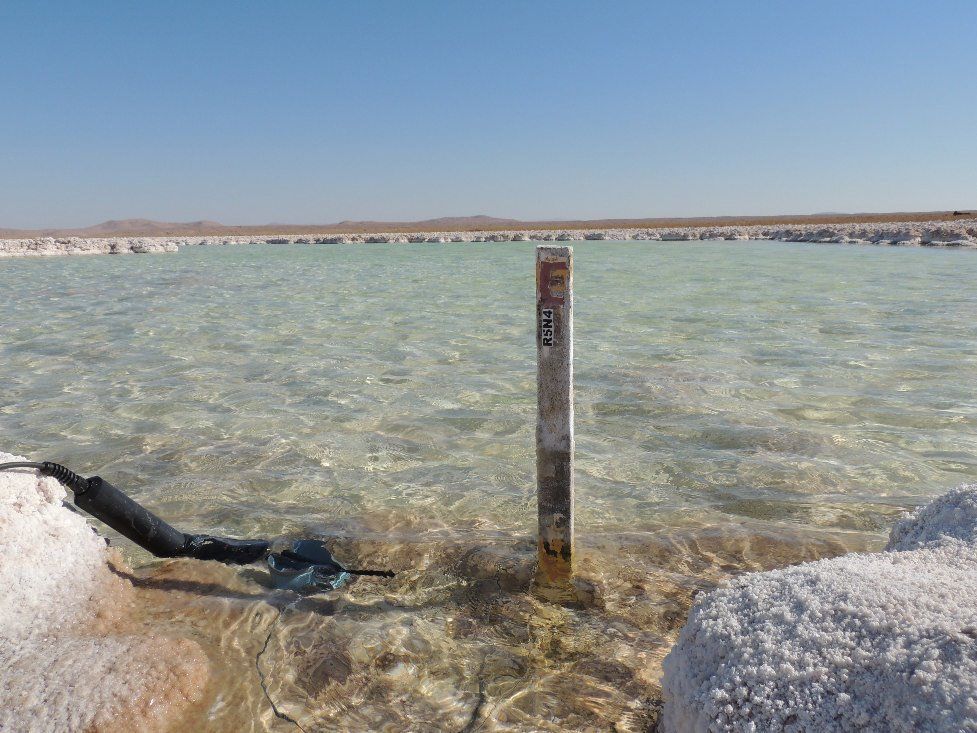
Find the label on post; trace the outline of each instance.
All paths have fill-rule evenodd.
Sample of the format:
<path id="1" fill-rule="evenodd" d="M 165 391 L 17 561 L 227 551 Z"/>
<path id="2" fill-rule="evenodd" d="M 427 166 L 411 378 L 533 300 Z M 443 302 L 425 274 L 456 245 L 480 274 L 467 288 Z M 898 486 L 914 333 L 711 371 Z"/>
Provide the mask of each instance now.
<path id="1" fill-rule="evenodd" d="M 554 326 L 554 312 L 552 308 L 541 309 L 540 327 L 541 345 L 549 347 L 553 346 Z"/>

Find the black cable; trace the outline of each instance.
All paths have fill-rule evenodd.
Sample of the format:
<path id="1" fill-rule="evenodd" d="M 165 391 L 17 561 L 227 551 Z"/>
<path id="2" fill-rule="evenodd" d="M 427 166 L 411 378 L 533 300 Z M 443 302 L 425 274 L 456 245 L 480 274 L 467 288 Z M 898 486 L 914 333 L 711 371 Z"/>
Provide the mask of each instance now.
<path id="1" fill-rule="evenodd" d="M 31 468 L 46 476 L 51 476 L 73 492 L 75 506 L 98 519 L 158 557 L 189 557 L 235 564 L 249 564 L 267 556 L 271 548 L 270 543 L 264 539 L 242 540 L 198 534 L 186 534 L 174 528 L 98 476 L 87 478 L 80 476 L 64 466 L 50 461 L 39 462 L 15 461 L 0 464 L 0 469 Z M 292 571 L 318 566 L 324 571 L 347 572 L 353 575 L 391 578 L 396 576 L 392 570 L 348 569 L 335 561 L 322 543 L 317 541 L 299 541 L 291 548 L 280 552 L 279 557 L 292 561 Z"/>
<path id="2" fill-rule="evenodd" d="M 48 461 L 40 462 L 33 462 L 19 461 L 0 464 L 0 470 L 16 468 L 33 468 L 37 470 L 43 475 L 52 477 L 76 494 L 85 493 L 89 488 L 89 480 L 75 473 L 63 465 Z"/>
<path id="3" fill-rule="evenodd" d="M 39 470 L 42 466 L 42 464 L 38 462 L 9 462 L 7 463 L 0 463 L 0 470 L 16 468 L 33 468 Z"/>
<path id="4" fill-rule="evenodd" d="M 84 478 L 62 465 L 50 461 L 38 462 L 16 461 L 0 464 L 0 470 L 18 468 L 33 468 L 45 476 L 51 476 L 73 492 L 74 505 L 107 525 L 157 557 L 191 557 L 204 560 L 214 560 L 234 564 L 249 564 L 263 558 L 271 546 L 267 540 L 240 540 L 206 535 L 186 534 L 176 529 L 100 477 Z"/>

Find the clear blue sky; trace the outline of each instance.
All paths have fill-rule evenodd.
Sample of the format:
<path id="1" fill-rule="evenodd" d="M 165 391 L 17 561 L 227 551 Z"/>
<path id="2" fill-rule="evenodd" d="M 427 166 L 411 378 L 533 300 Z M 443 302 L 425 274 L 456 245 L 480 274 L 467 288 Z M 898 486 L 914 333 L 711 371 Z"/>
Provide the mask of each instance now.
<path id="1" fill-rule="evenodd" d="M 482 213 L 523 218 L 580 218 L 946 209 L 977 206 L 977 2 L 569 2 L 214 2 L 20 2 L 0 3 L 0 227 L 82 226 L 110 218 L 144 217 L 174 221 L 208 218 L 228 223 L 323 223 L 346 219 L 405 219 Z"/>

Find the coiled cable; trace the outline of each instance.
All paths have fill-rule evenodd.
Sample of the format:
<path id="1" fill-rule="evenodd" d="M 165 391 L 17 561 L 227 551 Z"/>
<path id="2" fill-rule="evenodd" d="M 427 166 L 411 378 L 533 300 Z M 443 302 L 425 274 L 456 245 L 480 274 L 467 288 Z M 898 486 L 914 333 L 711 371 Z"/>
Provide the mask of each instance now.
<path id="1" fill-rule="evenodd" d="M 0 470 L 19 468 L 32 468 L 37 470 L 43 475 L 52 477 L 76 494 L 84 493 L 89 487 L 89 480 L 75 473 L 63 465 L 48 461 L 38 462 L 19 461 L 15 462 L 0 463 Z"/>

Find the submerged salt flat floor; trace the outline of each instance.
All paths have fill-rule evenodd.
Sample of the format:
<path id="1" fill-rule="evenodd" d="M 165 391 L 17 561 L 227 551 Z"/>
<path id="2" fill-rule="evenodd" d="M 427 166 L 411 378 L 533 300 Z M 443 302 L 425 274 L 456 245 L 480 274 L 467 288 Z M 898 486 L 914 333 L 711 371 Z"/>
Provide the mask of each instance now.
<path id="1" fill-rule="evenodd" d="M 255 728 L 295 725 L 271 714 L 257 669 L 281 710 L 312 729 L 458 729 L 491 716 L 498 729 L 623 727 L 653 718 L 661 663 L 694 593 L 733 573 L 880 546 L 895 515 L 957 484 L 977 480 L 977 290 L 977 253 L 768 243 L 584 243 L 576 243 L 577 489 L 583 570 L 602 590 L 599 608 L 543 615 L 524 592 L 534 525 L 534 369 L 532 244 L 200 247 L 163 258 L 77 258 L 4 261 L 0 267 L 0 432 L 4 450 L 61 461 L 86 474 L 100 473 L 182 528 L 242 535 L 316 534 L 330 539 L 343 559 L 404 571 L 394 582 L 364 581 L 330 600 L 298 602 L 271 594 L 252 573 L 181 562 L 158 567 L 139 551 L 129 552 L 142 593 L 187 596 L 175 621 L 171 601 L 157 600 L 152 622 L 175 625 L 198 640 L 220 670 L 204 719 L 216 730 L 256 719 Z"/>

